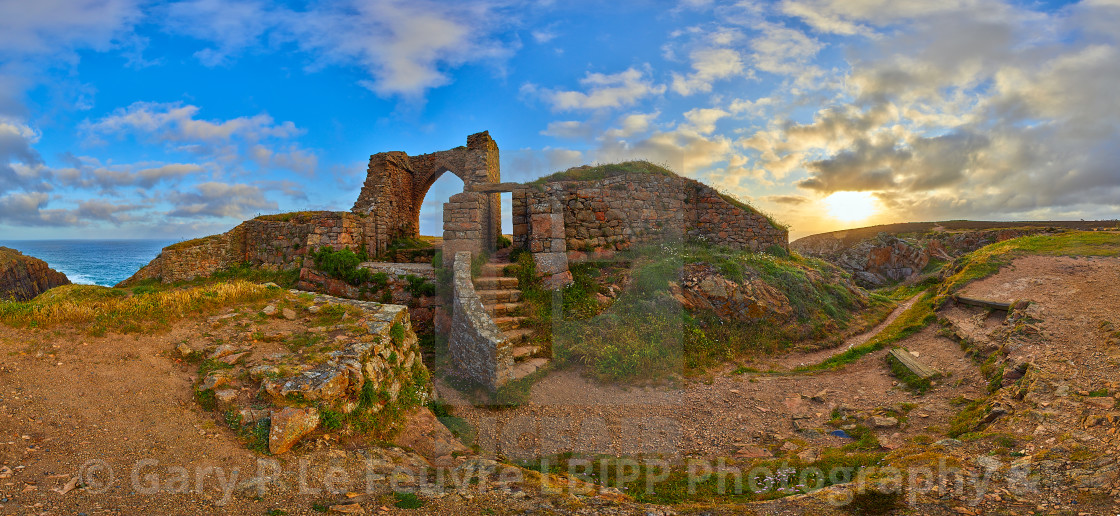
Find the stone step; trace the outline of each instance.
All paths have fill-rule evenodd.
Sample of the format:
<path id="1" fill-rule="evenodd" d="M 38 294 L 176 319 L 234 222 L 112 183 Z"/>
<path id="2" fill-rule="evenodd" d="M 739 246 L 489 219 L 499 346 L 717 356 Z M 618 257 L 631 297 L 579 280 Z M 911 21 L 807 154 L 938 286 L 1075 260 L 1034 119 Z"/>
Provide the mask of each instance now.
<path id="1" fill-rule="evenodd" d="M 511 370 L 511 380 L 518 380 L 535 372 L 550 362 L 546 359 L 542 358 L 533 358 L 522 362 L 517 363 Z"/>
<path id="2" fill-rule="evenodd" d="M 525 328 L 523 329 L 512 329 L 504 331 L 503 334 L 507 342 L 508 342 L 512 345 L 517 345 L 527 340 L 531 335 L 535 333 L 535 330 L 530 328 Z M 515 356 L 516 358 L 516 351 Z"/>
<path id="3" fill-rule="evenodd" d="M 513 349 L 513 354 L 515 361 L 521 361 L 530 357 L 540 351 L 540 346 L 520 346 Z"/>
<path id="4" fill-rule="evenodd" d="M 511 264 L 508 263 L 486 263 L 481 266 L 479 277 L 501 277 L 505 276 L 504 272 L 505 268 Z"/>
<path id="5" fill-rule="evenodd" d="M 520 301 L 520 291 L 515 289 L 508 289 L 506 290 L 480 290 L 476 291 L 483 304 L 496 303 L 512 303 Z"/>
<path id="6" fill-rule="evenodd" d="M 522 316 L 506 316 L 502 317 L 493 317 L 493 321 L 498 328 L 504 330 L 513 329 L 519 327 L 522 322 L 529 318 Z"/>
<path id="7" fill-rule="evenodd" d="M 519 284 L 517 278 L 507 277 L 479 277 L 474 280 L 476 291 L 483 290 L 491 290 L 516 289 Z"/>
<path id="8" fill-rule="evenodd" d="M 497 316 L 510 315 L 518 311 L 522 305 L 522 303 L 484 303 L 484 307 L 492 316 Z"/>

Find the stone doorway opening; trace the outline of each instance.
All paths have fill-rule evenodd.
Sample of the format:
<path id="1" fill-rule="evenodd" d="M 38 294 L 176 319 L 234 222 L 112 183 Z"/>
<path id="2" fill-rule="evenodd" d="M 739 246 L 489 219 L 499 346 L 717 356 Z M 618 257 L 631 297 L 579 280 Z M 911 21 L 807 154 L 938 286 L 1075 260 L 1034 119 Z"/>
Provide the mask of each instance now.
<path id="1" fill-rule="evenodd" d="M 464 182 L 456 174 L 449 172 L 444 172 L 429 188 L 421 197 L 422 201 L 418 216 L 419 235 L 426 237 L 438 237 L 442 240 L 444 219 L 443 215 L 445 202 L 446 204 L 451 196 L 464 191 Z"/>

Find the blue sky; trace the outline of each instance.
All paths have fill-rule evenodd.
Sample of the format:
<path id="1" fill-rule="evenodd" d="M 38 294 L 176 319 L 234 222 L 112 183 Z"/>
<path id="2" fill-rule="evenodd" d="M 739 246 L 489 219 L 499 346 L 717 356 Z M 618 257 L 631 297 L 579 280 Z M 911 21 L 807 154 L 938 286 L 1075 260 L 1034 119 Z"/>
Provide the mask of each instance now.
<path id="1" fill-rule="evenodd" d="M 501 148 L 503 180 L 520 181 L 585 163 L 648 159 L 737 195 L 789 224 L 793 237 L 846 227 L 907 220 L 1116 218 L 1120 196 L 1120 0 L 1049 2 L 858 0 L 557 2 L 344 0 L 331 2 L 74 0 L 0 1 L 0 238 L 188 238 L 220 232 L 258 214 L 310 209 L 348 210 L 359 192 L 369 154 L 394 149 L 416 154 L 462 145 L 469 133 L 488 129 Z M 439 235 L 439 205 L 462 184 L 447 174 L 427 196 L 421 232 Z"/>

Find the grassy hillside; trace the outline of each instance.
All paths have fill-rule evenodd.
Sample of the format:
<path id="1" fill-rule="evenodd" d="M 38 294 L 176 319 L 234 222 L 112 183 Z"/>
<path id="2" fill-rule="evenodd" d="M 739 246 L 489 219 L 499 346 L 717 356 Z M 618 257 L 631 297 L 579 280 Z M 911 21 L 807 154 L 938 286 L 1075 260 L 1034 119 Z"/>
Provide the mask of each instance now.
<path id="1" fill-rule="evenodd" d="M 1109 232 L 1069 232 L 1055 235 L 1036 235 L 1017 238 L 993 244 L 961 257 L 945 268 L 940 279 L 932 279 L 924 283 L 919 299 L 890 325 L 863 345 L 854 347 L 819 364 L 804 367 L 805 371 L 835 368 L 851 362 L 867 354 L 881 349 L 919 331 L 935 321 L 937 309 L 953 294 L 972 282 L 995 274 L 1018 258 L 1030 255 L 1099 257 L 1111 257 L 1120 256 L 1120 234 Z"/>
<path id="2" fill-rule="evenodd" d="M 201 314 L 208 314 L 230 305 L 245 302 L 261 302 L 278 297 L 284 292 L 281 288 L 267 287 L 260 282 L 283 278 L 281 273 L 265 273 L 244 269 L 237 269 L 190 281 L 167 285 L 149 281 L 130 288 L 113 288 L 89 285 L 68 285 L 54 288 L 27 302 L 0 302 L 0 323 L 19 328 L 62 328 L 92 335 L 103 335 L 108 332 L 127 333 L 140 333 L 165 330 L 170 322 Z"/>
<path id="3" fill-rule="evenodd" d="M 897 236 L 914 235 L 930 233 L 936 226 L 948 232 L 976 231 L 1000 229 L 1055 228 L 1074 230 L 1111 229 L 1120 229 L 1120 221 L 1115 220 L 1093 221 L 980 221 L 955 220 L 936 222 L 914 222 L 879 225 L 828 232 L 803 237 L 791 242 L 791 247 L 806 244 L 815 240 L 830 239 L 840 240 L 843 247 L 848 247 L 862 240 L 874 238 L 880 233 L 887 233 Z"/>
<path id="4" fill-rule="evenodd" d="M 604 380 L 637 382 L 660 379 L 677 374 L 694 374 L 742 356 L 775 353 L 808 343 L 815 347 L 839 344 L 843 336 L 869 327 L 886 315 L 894 304 L 882 296 L 870 295 L 851 284 L 846 273 L 822 261 L 783 253 L 776 255 L 733 250 L 700 243 L 681 243 L 644 246 L 622 254 L 617 261 L 572 265 L 575 283 L 562 291 L 559 297 L 562 306 L 554 306 L 552 294 L 532 285 L 524 270 L 533 264 L 524 254 L 519 263 L 531 317 L 541 329 L 550 330 L 553 355 L 561 362 L 586 364 L 594 375 Z M 779 310 L 738 318 L 721 317 L 711 311 L 688 309 L 681 304 L 680 284 L 685 267 L 702 265 L 718 271 L 718 276 L 749 289 L 749 283 L 757 280 L 779 292 L 778 299 L 769 299 Z"/>

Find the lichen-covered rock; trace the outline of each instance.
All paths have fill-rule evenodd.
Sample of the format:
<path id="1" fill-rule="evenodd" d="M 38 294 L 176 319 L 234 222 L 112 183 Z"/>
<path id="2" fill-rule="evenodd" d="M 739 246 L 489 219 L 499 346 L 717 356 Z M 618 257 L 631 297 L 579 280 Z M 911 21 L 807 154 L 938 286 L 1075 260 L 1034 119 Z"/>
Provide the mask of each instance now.
<path id="1" fill-rule="evenodd" d="M 65 275 L 52 269 L 43 261 L 36 258 L 24 255 L 18 251 L 4 247 L 0 247 L 0 299 L 4 300 L 27 301 L 50 289 L 58 286 L 67 285 L 71 283 Z"/>
<path id="2" fill-rule="evenodd" d="M 722 318 L 731 320 L 756 321 L 765 319 L 778 320 L 784 319 L 792 314 L 793 309 L 786 295 L 758 278 L 738 283 L 722 276 L 717 268 L 707 264 L 687 264 L 681 271 L 680 281 L 670 286 L 672 293 L 685 309 L 691 311 L 704 310 L 713 312 Z"/>
<path id="3" fill-rule="evenodd" d="M 262 384 L 263 390 L 277 400 L 293 396 L 309 401 L 330 401 L 338 399 L 345 395 L 349 386 L 350 374 L 346 368 L 324 364 L 292 378 L 284 379 L 266 379 Z"/>
<path id="4" fill-rule="evenodd" d="M 273 410 L 271 414 L 271 424 L 269 432 L 269 449 L 272 454 L 277 455 L 285 453 L 297 442 L 303 437 L 315 430 L 318 426 L 320 421 L 318 410 L 314 408 L 301 408 L 287 407 L 280 410 Z"/>

